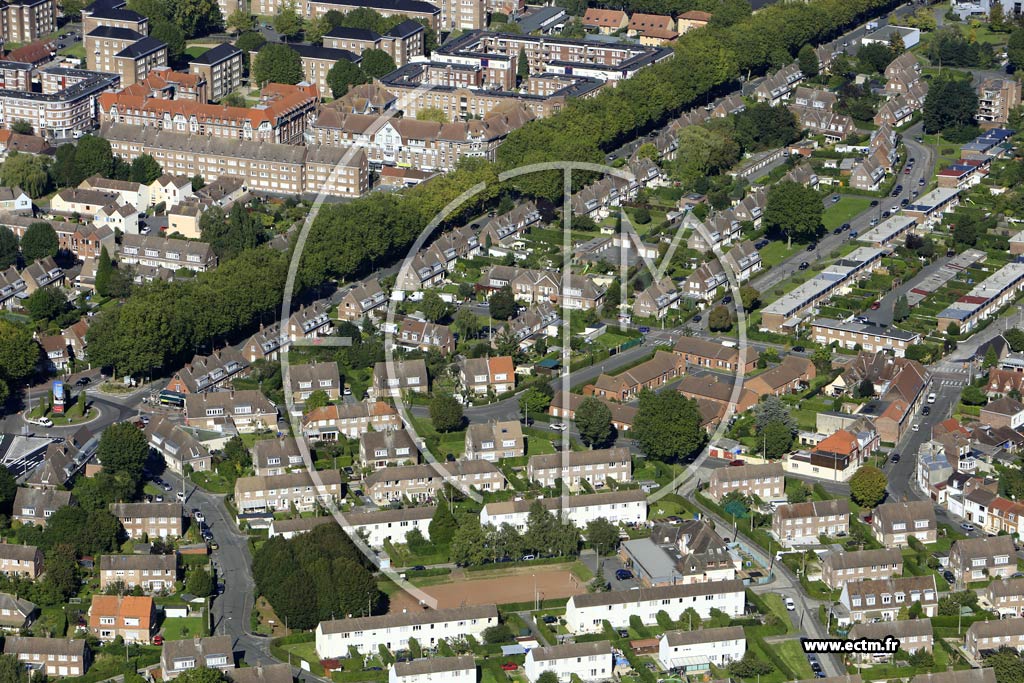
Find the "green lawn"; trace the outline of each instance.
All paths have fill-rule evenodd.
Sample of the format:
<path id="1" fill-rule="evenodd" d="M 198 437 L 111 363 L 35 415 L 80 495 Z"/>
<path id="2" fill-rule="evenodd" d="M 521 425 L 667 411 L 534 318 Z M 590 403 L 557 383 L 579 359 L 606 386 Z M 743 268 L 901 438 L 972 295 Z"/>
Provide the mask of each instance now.
<path id="1" fill-rule="evenodd" d="M 849 221 L 855 216 L 870 208 L 871 199 L 866 197 L 850 196 L 842 196 L 839 201 L 825 209 L 822 218 L 822 222 L 826 229 L 830 231 Z"/>
<path id="2" fill-rule="evenodd" d="M 209 45 L 190 45 L 185 50 L 185 54 L 189 57 L 194 58 L 198 57 L 210 49 L 211 49 Z"/>
<path id="3" fill-rule="evenodd" d="M 787 249 L 787 242 L 782 240 L 777 241 L 772 241 L 759 251 L 764 267 L 771 267 L 778 264 L 798 251 L 802 249 L 802 245 L 796 244 Z"/>
<path id="4" fill-rule="evenodd" d="M 180 640 L 197 636 L 206 636 L 207 630 L 204 617 L 186 617 L 184 618 L 170 618 L 165 620 L 161 627 L 161 632 L 165 640 Z"/>
<path id="5" fill-rule="evenodd" d="M 530 435 L 526 437 L 527 452 L 527 456 L 532 456 L 537 455 L 554 453 L 556 450 L 551 440 L 535 436 Z"/>
<path id="6" fill-rule="evenodd" d="M 282 645 L 282 649 L 290 653 L 299 658 L 311 663 L 319 661 L 319 657 L 316 652 L 316 642 L 307 642 Z"/>
<path id="7" fill-rule="evenodd" d="M 203 489 L 212 493 L 229 493 L 233 492 L 233 488 L 230 482 L 224 477 L 214 472 L 193 472 L 191 475 L 191 480 Z"/>
<path id="8" fill-rule="evenodd" d="M 795 627 L 793 625 L 788 612 L 785 607 L 782 596 L 775 593 L 769 593 L 761 596 L 773 613 L 778 616 L 786 627 L 786 632 L 791 633 L 795 631 Z"/>
<path id="9" fill-rule="evenodd" d="M 799 641 L 795 640 L 791 640 L 781 643 L 775 644 L 770 646 L 778 655 L 795 676 L 797 680 L 809 679 L 814 677 L 806 656 Z"/>
<path id="10" fill-rule="evenodd" d="M 83 61 L 83 69 L 86 58 L 86 54 L 85 49 L 81 42 L 74 42 L 59 51 L 59 54 L 68 56 L 79 59 Z"/>

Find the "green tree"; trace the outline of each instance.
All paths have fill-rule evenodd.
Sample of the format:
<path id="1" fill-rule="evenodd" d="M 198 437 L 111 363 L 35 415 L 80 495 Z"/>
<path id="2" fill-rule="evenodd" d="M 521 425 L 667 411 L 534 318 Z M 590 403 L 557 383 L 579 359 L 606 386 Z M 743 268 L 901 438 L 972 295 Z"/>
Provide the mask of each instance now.
<path id="1" fill-rule="evenodd" d="M 462 405 L 450 394 L 439 394 L 430 399 L 429 410 L 431 421 L 436 430 L 440 432 L 450 432 L 462 428 L 464 418 Z"/>
<path id="2" fill-rule="evenodd" d="M 513 294 L 510 286 L 506 285 L 496 291 L 489 297 L 489 305 L 490 315 L 494 318 L 501 320 L 507 320 L 513 317 L 516 313 L 518 306 Z"/>
<path id="3" fill-rule="evenodd" d="M 333 27 L 325 16 L 321 16 L 306 22 L 304 30 L 304 36 L 307 41 L 313 44 L 319 44 L 323 41 L 323 36 L 332 30 Z"/>
<path id="4" fill-rule="evenodd" d="M 855 397 L 860 398 L 869 398 L 875 395 L 874 383 L 870 379 L 864 378 L 858 385 L 855 391 Z"/>
<path id="5" fill-rule="evenodd" d="M 18 240 L 10 228 L 4 226 L 0 226 L 0 270 L 5 270 L 16 263 L 18 258 L 19 248 Z"/>
<path id="6" fill-rule="evenodd" d="M 40 347 L 38 343 L 33 337 L 31 328 L 0 318 L 0 376 L 6 383 L 17 383 L 26 379 L 34 372 L 40 358 Z"/>
<path id="7" fill-rule="evenodd" d="M 176 680 L 180 683 L 225 683 L 229 680 L 222 670 L 203 667 L 198 667 L 186 671 L 178 676 Z"/>
<path id="8" fill-rule="evenodd" d="M 552 670 L 543 671 L 538 677 L 537 683 L 559 683 L 559 679 L 556 673 Z"/>
<path id="9" fill-rule="evenodd" d="M 978 107 L 978 98 L 969 80 L 941 75 L 932 81 L 923 106 L 923 126 L 926 133 L 947 133 L 961 128 L 973 126 Z"/>
<path id="10" fill-rule="evenodd" d="M 319 408 L 326 406 L 330 404 L 330 399 L 327 393 L 322 390 L 318 389 L 313 391 L 305 401 L 303 407 L 303 413 L 307 414 Z"/>
<path id="11" fill-rule="evenodd" d="M 29 678 L 25 668 L 15 655 L 8 654 L 0 655 L 0 681 L 7 683 L 28 683 Z"/>
<path id="12" fill-rule="evenodd" d="M 267 42 L 266 38 L 259 32 L 249 30 L 240 34 L 235 41 L 235 46 L 242 51 L 243 64 L 247 73 L 250 71 L 250 53 L 260 50 Z"/>
<path id="13" fill-rule="evenodd" d="M 791 412 L 789 406 L 776 396 L 767 396 L 754 409 L 756 430 L 764 430 L 770 423 L 781 423 L 786 425 L 794 435 L 797 430 L 797 423 Z"/>
<path id="14" fill-rule="evenodd" d="M 985 657 L 982 662 L 984 667 L 993 669 L 997 683 L 1021 683 L 1024 679 L 1024 663 L 1018 651 L 1010 647 L 1003 647 Z"/>
<path id="15" fill-rule="evenodd" d="M 250 31 L 254 23 L 254 17 L 242 7 L 235 10 L 226 18 L 225 23 L 226 29 L 234 34 L 239 35 L 246 31 Z"/>
<path id="16" fill-rule="evenodd" d="M 1010 64 L 1018 70 L 1024 67 L 1024 27 L 1018 27 L 1011 32 L 1007 43 L 1007 57 Z"/>
<path id="17" fill-rule="evenodd" d="M 79 176 L 83 178 L 96 174 L 106 177 L 110 177 L 114 169 L 114 156 L 109 142 L 104 138 L 92 135 L 85 135 L 76 143 L 75 156 L 75 162 Z"/>
<path id="18" fill-rule="evenodd" d="M 69 598 L 77 595 L 80 584 L 79 567 L 74 547 L 67 544 L 60 544 L 53 547 L 45 556 L 46 575 L 44 581 L 48 586 L 48 590 L 52 594 L 60 596 L 61 601 L 65 601 Z"/>
<path id="19" fill-rule="evenodd" d="M 985 405 L 988 401 L 986 394 L 981 388 L 973 385 L 967 385 L 964 389 L 961 395 L 961 400 L 965 405 L 980 406 Z"/>
<path id="20" fill-rule="evenodd" d="M 893 52 L 890 46 L 880 42 L 876 42 L 861 46 L 858 50 L 857 55 L 858 69 L 867 73 L 883 73 L 886 67 L 896 56 Z"/>
<path id="21" fill-rule="evenodd" d="M 205 598 L 213 595 L 215 587 L 214 578 L 209 572 L 202 568 L 196 568 L 189 571 L 186 577 L 185 586 L 185 590 L 196 597 Z"/>
<path id="22" fill-rule="evenodd" d="M 518 55 L 517 64 L 517 83 L 521 83 L 530 77 L 530 68 L 528 58 L 526 54 L 525 49 L 521 48 Z"/>
<path id="23" fill-rule="evenodd" d="M 396 66 L 392 57 L 385 51 L 378 49 L 370 49 L 362 52 L 362 58 L 360 67 L 365 74 L 369 79 L 374 79 L 379 78 L 395 70 Z"/>
<path id="24" fill-rule="evenodd" d="M 534 387 L 529 388 L 519 395 L 518 400 L 521 412 L 527 415 L 531 414 L 536 415 L 541 414 L 546 412 L 552 400 L 552 396 L 550 392 L 550 387 L 544 384 L 542 388 Z M 546 387 L 549 391 L 543 391 Z"/>
<path id="25" fill-rule="evenodd" d="M 832 362 L 833 352 L 831 346 L 821 345 L 814 349 L 811 355 L 811 359 L 819 373 L 826 373 L 832 370 Z"/>
<path id="26" fill-rule="evenodd" d="M 774 672 L 774 667 L 769 663 L 758 658 L 752 650 L 748 650 L 744 655 L 742 659 L 731 662 L 727 667 L 730 674 L 738 678 L 752 679 L 762 675 L 766 675 Z"/>
<path id="27" fill-rule="evenodd" d="M 132 161 L 130 179 L 135 182 L 148 185 L 160 177 L 163 172 L 159 163 L 150 154 L 142 154 Z"/>
<path id="28" fill-rule="evenodd" d="M 430 542 L 438 546 L 444 546 L 451 543 L 456 531 L 460 526 L 459 522 L 452 513 L 452 509 L 448 501 L 442 498 L 438 503 L 428 529 L 430 532 Z M 479 526 L 479 519 L 477 519 L 477 526 Z"/>
<path id="29" fill-rule="evenodd" d="M 168 60 L 173 61 L 177 61 L 181 59 L 185 53 L 186 43 L 186 35 L 184 30 L 176 23 L 170 20 L 164 19 L 157 19 L 152 21 L 150 32 L 152 37 L 162 41 L 167 45 L 168 56 Z"/>
<path id="30" fill-rule="evenodd" d="M 633 435 L 643 452 L 651 458 L 665 462 L 670 462 L 687 458 L 697 452 L 704 446 L 706 435 L 701 426 L 703 421 L 696 402 L 675 391 L 657 393 L 646 390 L 641 392 L 633 429 Z"/>
<path id="31" fill-rule="evenodd" d="M 488 558 L 486 547 L 486 535 L 477 517 L 473 516 L 465 516 L 450 535 L 450 560 L 458 565 L 467 566 L 480 564 Z M 430 537 L 434 541 L 433 530 Z"/>
<path id="32" fill-rule="evenodd" d="M 998 365 L 999 361 L 998 355 L 994 347 L 990 346 L 985 353 L 982 365 L 983 369 L 989 369 Z"/>
<path id="33" fill-rule="evenodd" d="M 1024 330 L 1017 328 L 1008 328 L 1003 334 L 1003 336 L 1012 351 L 1016 353 L 1019 352 L 1024 351 Z"/>
<path id="34" fill-rule="evenodd" d="M 860 506 L 866 508 L 874 508 L 884 499 L 887 483 L 887 477 L 879 468 L 869 465 L 864 465 L 859 468 L 850 479 L 851 498 Z"/>
<path id="35" fill-rule="evenodd" d="M 744 310 L 748 312 L 754 310 L 760 306 L 760 293 L 757 289 L 750 285 L 742 285 L 740 288 L 740 297 Z"/>
<path id="36" fill-rule="evenodd" d="M 609 408 L 606 404 L 594 397 L 586 397 L 580 404 L 575 412 L 575 423 L 584 444 L 588 446 L 601 448 L 609 444 L 614 435 L 614 431 L 611 422 L 611 413 Z"/>
<path id="37" fill-rule="evenodd" d="M 820 196 L 815 190 L 792 181 L 784 181 L 770 186 L 768 193 L 764 221 L 770 233 L 779 236 L 784 235 L 799 242 L 811 242 L 816 240 L 821 230 L 823 206 Z"/>
<path id="38" fill-rule="evenodd" d="M 459 307 L 455 314 L 450 328 L 463 339 L 473 339 L 480 332 L 481 326 L 479 319 L 469 308 Z"/>
<path id="39" fill-rule="evenodd" d="M 298 52 L 286 45 L 277 43 L 268 43 L 261 47 L 252 63 L 252 75 L 258 84 L 279 83 L 295 85 L 304 79 L 304 74 L 301 58 Z M 277 18 L 278 20 L 289 10 L 285 9 Z"/>
<path id="40" fill-rule="evenodd" d="M 612 553 L 617 549 L 619 542 L 619 530 L 617 526 L 605 518 L 601 517 L 587 523 L 584 534 L 588 543 L 589 544 L 603 554 L 608 554 Z"/>
<path id="41" fill-rule="evenodd" d="M 42 158 L 27 154 L 20 153 L 15 150 L 9 153 L 7 158 L 0 167 L 0 183 L 8 187 L 20 187 L 33 199 L 40 197 L 47 192 L 49 185 L 49 178 L 46 163 Z"/>
<path id="42" fill-rule="evenodd" d="M 209 34 L 224 29 L 224 19 L 216 0 L 175 0 L 169 5 L 173 8 L 171 17 L 189 39 Z"/>
<path id="43" fill-rule="evenodd" d="M 785 424 L 781 422 L 771 422 L 762 430 L 760 435 L 765 457 L 775 459 L 779 458 L 790 451 L 793 441 L 793 434 L 790 428 Z"/>
<path id="44" fill-rule="evenodd" d="M 48 222 L 38 221 L 29 225 L 21 239 L 21 248 L 24 259 L 28 263 L 32 263 L 40 259 L 56 256 L 59 250 L 59 241 L 55 231 Z"/>
<path id="45" fill-rule="evenodd" d="M 910 307 L 906 295 L 901 295 L 895 302 L 893 308 L 893 320 L 897 322 L 901 322 L 907 319 L 910 315 Z"/>
<path id="46" fill-rule="evenodd" d="M 816 77 L 820 71 L 820 64 L 812 44 L 805 44 L 798 53 L 797 58 L 800 70 L 804 75 L 810 78 Z"/>
<path id="47" fill-rule="evenodd" d="M 27 135 L 31 135 L 35 132 L 32 126 L 28 121 L 22 120 L 14 120 L 10 127 L 11 131 L 15 133 Z"/>
<path id="48" fill-rule="evenodd" d="M 35 290 L 24 302 L 24 307 L 34 321 L 55 320 L 68 309 L 67 298 L 59 287 L 45 287 Z"/>
<path id="49" fill-rule="evenodd" d="M 112 425 L 104 430 L 100 438 L 97 450 L 97 457 L 102 464 L 105 472 L 116 475 L 123 473 L 130 481 L 137 482 L 141 481 L 142 473 L 149 450 L 148 443 L 143 431 L 130 422 L 121 422 Z"/>
<path id="50" fill-rule="evenodd" d="M 281 9 L 272 22 L 275 30 L 286 40 L 290 40 L 296 38 L 302 32 L 303 26 L 303 21 L 301 16 L 297 10 L 293 2 Z"/>
<path id="51" fill-rule="evenodd" d="M 339 98 L 345 95 L 352 86 L 367 82 L 366 75 L 359 66 L 350 61 L 343 59 L 336 61 L 329 71 L 326 77 L 327 84 L 331 89 L 333 98 Z"/>
<path id="52" fill-rule="evenodd" d="M 417 304 L 417 308 L 423 313 L 427 320 L 437 323 L 446 318 L 449 314 L 449 309 L 448 305 L 435 290 L 431 289 L 424 293 L 422 300 Z"/>
<path id="53" fill-rule="evenodd" d="M 109 296 L 111 280 L 114 268 L 106 246 L 104 245 L 97 260 L 95 279 L 94 284 L 97 294 L 104 297 Z"/>
<path id="54" fill-rule="evenodd" d="M 711 311 L 708 316 L 708 323 L 710 331 L 721 332 L 730 330 L 733 324 L 731 311 L 724 305 L 716 305 Z"/>

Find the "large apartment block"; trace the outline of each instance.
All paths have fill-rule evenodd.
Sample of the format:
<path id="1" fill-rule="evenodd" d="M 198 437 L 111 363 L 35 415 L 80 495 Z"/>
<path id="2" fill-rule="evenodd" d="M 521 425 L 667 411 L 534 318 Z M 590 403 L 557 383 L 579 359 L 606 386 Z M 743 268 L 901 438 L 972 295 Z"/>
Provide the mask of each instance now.
<path id="1" fill-rule="evenodd" d="M 408 648 L 410 638 L 414 638 L 423 647 L 435 647 L 440 639 L 459 640 L 471 635 L 480 640 L 484 630 L 499 623 L 497 608 L 491 605 L 432 610 L 410 610 L 379 616 L 361 617 L 320 622 L 316 629 L 316 652 L 321 659 L 347 657 L 351 647 L 363 654 L 377 653 L 380 647 L 395 651 Z"/>
<path id="2" fill-rule="evenodd" d="M 708 496 L 715 501 L 719 501 L 726 495 L 732 492 L 740 492 L 746 495 L 753 495 L 766 502 L 786 500 L 783 466 L 778 463 L 767 463 L 732 466 L 713 470 L 709 479 Z"/>
<path id="3" fill-rule="evenodd" d="M 236 47 L 229 43 L 223 43 L 194 58 L 189 62 L 190 72 L 202 78 L 207 84 L 209 101 L 218 101 L 241 86 L 243 70 L 243 53 Z"/>
<path id="4" fill-rule="evenodd" d="M 56 31 L 57 23 L 57 0 L 9 0 L 0 6 L 0 37 L 4 43 L 31 43 L 44 36 Z"/>
<path id="5" fill-rule="evenodd" d="M 7 127 L 19 120 L 30 124 L 36 134 L 50 138 L 68 139 L 92 129 L 96 120 L 96 102 L 99 94 L 117 88 L 121 80 L 118 75 L 58 67 L 50 67 L 39 72 L 41 83 L 41 92 L 34 92 L 7 84 L 4 88 L 0 88 L 0 116 Z"/>
<path id="6" fill-rule="evenodd" d="M 425 50 L 425 28 L 420 22 L 410 19 L 397 25 L 382 35 L 370 30 L 341 27 L 335 28 L 323 36 L 323 44 L 325 48 L 343 49 L 358 55 L 369 49 L 379 49 L 391 56 L 397 67 L 401 67 L 415 57 L 423 57 Z"/>
<path id="7" fill-rule="evenodd" d="M 233 140 L 161 130 L 151 127 L 113 123 L 102 126 L 101 135 L 110 141 L 114 152 L 129 162 L 145 153 L 153 156 L 167 173 L 190 176 L 199 175 L 209 182 L 223 176 L 241 179 L 246 189 L 278 195 L 315 194 L 323 193 L 332 196 L 357 197 L 368 191 L 369 177 L 366 155 L 360 151 L 349 153 L 342 149 L 322 147 L 308 149 L 304 146 L 241 140 Z"/>
<path id="8" fill-rule="evenodd" d="M 528 479 L 546 487 L 554 487 L 559 479 L 572 493 L 582 489 L 584 482 L 594 489 L 604 488 L 608 479 L 623 483 L 632 481 L 631 457 L 628 449 L 624 447 L 583 451 L 568 451 L 534 456 L 530 458 L 527 467 Z"/>
<path id="9" fill-rule="evenodd" d="M 82 12 L 83 30 L 83 44 L 86 54 L 86 65 L 89 70 L 120 75 L 122 85 L 131 85 L 143 81 L 152 70 L 167 66 L 168 51 L 166 44 L 148 35 L 148 19 L 127 9 L 115 9 L 98 8 Z"/>

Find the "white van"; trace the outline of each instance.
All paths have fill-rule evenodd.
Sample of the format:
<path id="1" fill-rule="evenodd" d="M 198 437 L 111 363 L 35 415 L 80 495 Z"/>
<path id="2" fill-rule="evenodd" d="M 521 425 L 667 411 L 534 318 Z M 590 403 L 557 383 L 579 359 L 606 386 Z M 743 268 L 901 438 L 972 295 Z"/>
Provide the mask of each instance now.
<path id="1" fill-rule="evenodd" d="M 930 392 L 927 398 L 927 402 L 930 404 L 934 404 L 936 401 L 936 395 L 933 391 L 931 394 Z"/>

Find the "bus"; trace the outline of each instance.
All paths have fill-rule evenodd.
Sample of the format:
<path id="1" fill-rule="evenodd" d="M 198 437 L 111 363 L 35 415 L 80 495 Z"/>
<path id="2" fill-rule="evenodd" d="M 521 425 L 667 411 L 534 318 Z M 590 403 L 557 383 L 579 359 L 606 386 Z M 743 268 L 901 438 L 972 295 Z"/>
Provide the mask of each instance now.
<path id="1" fill-rule="evenodd" d="M 168 390 L 163 390 L 159 392 L 157 401 L 159 405 L 167 406 L 180 409 L 184 409 L 185 399 L 185 394 Z"/>

